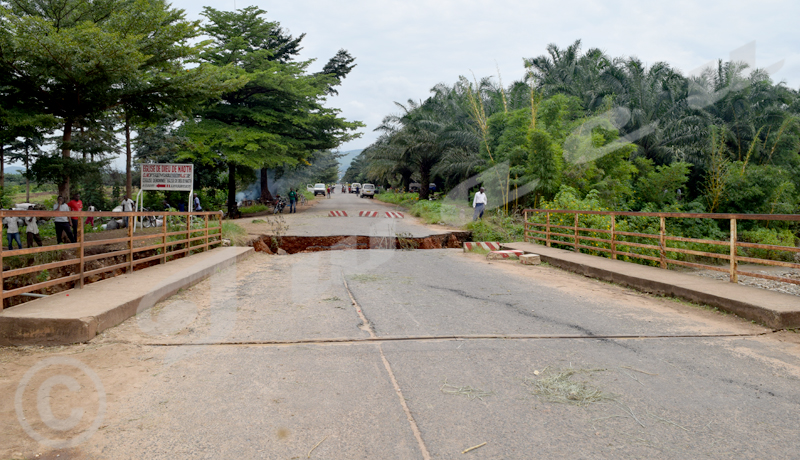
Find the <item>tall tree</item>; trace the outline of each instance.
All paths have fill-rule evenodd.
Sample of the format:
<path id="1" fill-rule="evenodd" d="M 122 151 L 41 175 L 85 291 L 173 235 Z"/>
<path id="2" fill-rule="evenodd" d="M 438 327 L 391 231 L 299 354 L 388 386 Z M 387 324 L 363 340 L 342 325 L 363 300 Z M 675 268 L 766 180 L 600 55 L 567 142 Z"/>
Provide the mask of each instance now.
<path id="1" fill-rule="evenodd" d="M 209 104 L 193 119 L 186 123 L 185 128 L 190 141 L 184 157 L 207 163 L 222 161 L 229 167 L 228 206 L 230 216 L 236 214 L 235 179 L 237 168 L 270 168 L 283 165 L 292 166 L 307 158 L 316 150 L 332 149 L 360 135 L 352 133 L 363 125 L 358 122 L 348 122 L 339 116 L 339 110 L 325 107 L 325 95 L 336 81 L 334 76 L 323 74 L 311 75 L 306 71 L 311 61 L 299 62 L 277 59 L 273 44 L 272 31 L 281 30 L 278 23 L 268 21 L 262 17 L 266 12 L 253 6 L 229 13 L 206 7 L 203 14 L 209 20 L 204 29 L 214 43 L 203 55 L 204 61 L 217 66 L 236 68 L 248 81 L 241 89 L 224 93 L 220 102 Z M 268 190 L 265 178 L 262 174 L 262 190 Z"/>
<path id="2" fill-rule="evenodd" d="M 161 101 L 168 104 L 172 97 L 209 89 L 207 83 L 217 84 L 219 70 L 206 65 L 185 69 L 181 65 L 204 47 L 204 43 L 189 44 L 197 34 L 197 24 L 185 21 L 182 10 L 172 10 L 164 0 L 103 0 L 88 2 L 81 0 L 5 0 L 0 11 L 0 67 L 7 72 L 1 83 L 17 88 L 25 103 L 39 112 L 59 117 L 61 133 L 60 154 L 49 162 L 59 167 L 49 169 L 59 175 L 59 194 L 69 194 L 70 174 L 81 169 L 70 165 L 74 127 L 88 120 L 97 120 L 105 112 L 124 103 Z"/>

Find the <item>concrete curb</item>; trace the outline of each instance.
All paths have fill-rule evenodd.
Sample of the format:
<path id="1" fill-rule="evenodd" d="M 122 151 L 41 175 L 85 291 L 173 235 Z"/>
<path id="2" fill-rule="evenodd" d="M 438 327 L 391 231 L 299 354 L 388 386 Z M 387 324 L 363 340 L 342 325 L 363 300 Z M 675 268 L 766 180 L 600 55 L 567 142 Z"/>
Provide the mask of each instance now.
<path id="1" fill-rule="evenodd" d="M 125 275 L 90 284 L 83 289 L 73 289 L 15 307 L 0 312 L 0 345 L 59 345 L 89 341 L 104 330 L 117 325 L 176 293 L 205 279 L 217 272 L 236 264 L 254 253 L 253 248 L 247 247 L 216 248 L 208 252 L 145 269 L 129 275 Z"/>
<path id="2" fill-rule="evenodd" d="M 662 269 L 552 248 L 531 243 L 503 243 L 502 248 L 522 250 L 526 253 L 539 254 L 542 262 L 589 277 L 633 288 L 648 293 L 675 297 L 711 306 L 747 319 L 759 322 L 776 329 L 800 327 L 800 297 L 773 291 L 694 276 Z"/>

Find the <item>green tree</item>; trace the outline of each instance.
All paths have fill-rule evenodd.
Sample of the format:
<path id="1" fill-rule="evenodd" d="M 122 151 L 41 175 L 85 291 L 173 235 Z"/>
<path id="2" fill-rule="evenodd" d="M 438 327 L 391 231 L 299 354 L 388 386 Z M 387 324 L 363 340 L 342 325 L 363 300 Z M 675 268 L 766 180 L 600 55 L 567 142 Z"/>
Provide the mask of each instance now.
<path id="1" fill-rule="evenodd" d="M 243 87 L 223 94 L 220 102 L 209 104 L 185 125 L 185 132 L 190 141 L 182 155 L 202 164 L 225 163 L 228 169 L 228 206 L 230 215 L 236 215 L 236 174 L 239 167 L 256 169 L 295 165 L 309 157 L 314 151 L 331 149 L 360 135 L 353 132 L 363 125 L 358 122 L 349 122 L 339 116 L 339 110 L 324 107 L 324 96 L 337 81 L 335 77 L 325 74 L 308 74 L 307 69 L 311 61 L 297 63 L 284 59 L 276 59 L 271 32 L 280 28 L 277 22 L 270 22 L 263 18 L 264 11 L 253 6 L 232 12 L 225 12 L 206 7 L 203 14 L 209 20 L 204 30 L 212 39 L 212 45 L 203 54 L 203 60 L 215 66 L 234 68 L 248 81 Z M 265 173 L 262 177 L 262 190 L 268 190 Z"/>
<path id="2" fill-rule="evenodd" d="M 201 93 L 206 98 L 220 87 L 220 70 L 209 66 L 183 68 L 183 63 L 189 61 L 204 47 L 206 43 L 192 43 L 198 33 L 197 24 L 185 21 L 182 10 L 173 10 L 163 0 L 104 0 L 88 2 L 81 0 L 9 0 L 3 2 L 0 11 L 0 70 L 6 72 L 0 84 L 15 88 L 22 101 L 38 112 L 58 117 L 62 134 L 59 145 L 60 155 L 58 161 L 50 159 L 46 170 L 59 175 L 59 193 L 68 195 L 72 174 L 80 173 L 81 167 L 71 165 L 74 127 L 101 117 L 109 110 L 122 107 L 125 121 L 150 109 L 152 105 L 180 103 Z"/>

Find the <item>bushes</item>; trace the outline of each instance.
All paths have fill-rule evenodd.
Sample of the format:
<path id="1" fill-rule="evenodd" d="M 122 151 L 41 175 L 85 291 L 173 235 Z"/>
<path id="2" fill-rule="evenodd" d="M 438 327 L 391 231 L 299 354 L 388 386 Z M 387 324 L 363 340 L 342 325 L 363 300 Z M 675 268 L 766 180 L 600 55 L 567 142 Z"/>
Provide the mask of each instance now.
<path id="1" fill-rule="evenodd" d="M 791 230 L 785 229 L 781 230 L 766 228 L 760 228 L 753 230 L 740 232 L 740 239 L 746 242 L 793 247 L 795 246 L 795 235 Z M 743 248 L 738 251 L 747 257 L 761 258 L 774 260 L 793 261 L 793 252 L 753 248 Z"/>

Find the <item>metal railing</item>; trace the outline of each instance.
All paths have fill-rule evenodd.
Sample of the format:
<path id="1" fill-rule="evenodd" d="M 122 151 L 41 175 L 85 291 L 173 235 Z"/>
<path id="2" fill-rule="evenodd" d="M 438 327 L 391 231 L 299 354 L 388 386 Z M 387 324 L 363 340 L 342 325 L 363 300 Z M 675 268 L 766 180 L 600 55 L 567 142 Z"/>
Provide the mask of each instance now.
<path id="1" fill-rule="evenodd" d="M 587 250 L 609 254 L 613 260 L 621 256 L 657 262 L 660 267 L 666 269 L 669 264 L 729 273 L 730 282 L 738 283 L 738 275 L 754 277 L 800 285 L 800 279 L 740 271 L 737 265 L 742 262 L 799 269 L 800 264 L 789 262 L 741 255 L 742 250 L 749 249 L 800 253 L 800 247 L 786 246 L 739 241 L 737 228 L 740 221 L 800 221 L 800 215 L 770 214 L 677 213 L 620 212 L 608 211 L 527 209 L 524 212 L 524 240 L 542 242 L 549 247 L 556 245 L 570 247 L 576 252 Z M 666 219 L 709 219 L 730 221 L 729 238 L 725 241 L 694 238 L 666 234 Z M 659 218 L 659 233 L 644 233 L 618 230 L 618 216 L 654 218 Z M 671 253 L 727 261 L 727 267 L 686 261 L 667 257 Z M 579 216 L 608 216 L 607 228 L 589 228 L 579 226 Z M 670 241 L 690 244 L 719 246 L 724 252 L 715 252 L 669 246 Z M 627 240 L 631 238 L 645 240 L 656 240 L 651 244 Z M 645 251 L 656 251 L 657 255 L 638 253 L 634 250 Z M 530 222 L 532 217 L 539 222 Z M 585 233 L 605 236 L 590 236 Z"/>
<path id="2" fill-rule="evenodd" d="M 83 288 L 88 278 L 119 270 L 131 274 L 137 265 L 158 260 L 162 263 L 177 257 L 186 257 L 195 252 L 205 251 L 222 242 L 222 214 L 217 212 L 76 212 L 0 210 L 0 220 L 9 217 L 36 217 L 40 219 L 51 219 L 57 217 L 79 218 L 75 243 L 53 244 L 14 250 L 3 249 L 8 239 L 3 238 L 0 245 L 0 281 L 3 287 L 0 297 L 0 311 L 6 299 L 66 283 L 74 283 L 74 288 Z M 123 228 L 127 233 L 125 237 L 100 238 L 87 241 L 83 223 L 87 217 L 97 219 L 108 218 L 117 219 L 127 217 L 130 225 Z M 9 278 L 34 273 L 44 273 L 63 267 L 72 267 L 65 276 L 29 283 L 9 289 L 5 288 Z M 161 225 L 144 229 L 138 222 L 134 233 L 134 217 L 161 217 Z M 104 266 L 99 261 L 114 257 L 124 257 L 125 262 Z M 136 258 L 136 254 L 151 250 L 155 255 Z M 101 267 L 87 270 L 87 265 L 95 261 Z M 18 265 L 18 268 L 4 269 L 4 265 Z M 217 221 L 218 225 L 209 227 L 209 220 Z M 20 235 L 23 237 L 24 227 L 20 225 Z M 103 236 L 103 231 L 90 234 Z M 87 249 L 91 249 L 95 253 L 87 254 Z M 41 259 L 56 259 L 46 262 Z M 120 250 L 121 245 L 127 246 Z"/>

